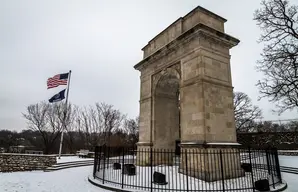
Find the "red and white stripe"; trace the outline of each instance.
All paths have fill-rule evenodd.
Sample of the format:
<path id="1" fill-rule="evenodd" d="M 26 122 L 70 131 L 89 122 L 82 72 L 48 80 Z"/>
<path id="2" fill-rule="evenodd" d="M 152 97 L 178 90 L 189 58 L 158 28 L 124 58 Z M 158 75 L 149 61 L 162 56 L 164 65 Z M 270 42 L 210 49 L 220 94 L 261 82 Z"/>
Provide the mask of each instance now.
<path id="1" fill-rule="evenodd" d="M 58 87 L 60 85 L 67 85 L 68 79 L 64 79 L 60 80 L 60 74 L 56 75 L 54 77 L 48 78 L 47 83 L 47 85 L 48 89 Z"/>

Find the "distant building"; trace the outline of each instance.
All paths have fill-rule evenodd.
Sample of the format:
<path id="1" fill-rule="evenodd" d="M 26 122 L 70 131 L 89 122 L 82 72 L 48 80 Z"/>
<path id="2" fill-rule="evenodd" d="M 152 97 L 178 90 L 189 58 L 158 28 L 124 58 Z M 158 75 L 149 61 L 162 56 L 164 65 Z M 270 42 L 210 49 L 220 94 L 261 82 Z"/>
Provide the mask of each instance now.
<path id="1" fill-rule="evenodd" d="M 37 154 L 42 154 L 42 151 L 37 148 L 33 146 L 29 146 L 19 145 L 17 146 L 10 146 L 9 149 L 9 153 L 26 153 L 35 154 L 35 153 L 31 152 L 33 151 L 36 151 L 36 153 Z"/>

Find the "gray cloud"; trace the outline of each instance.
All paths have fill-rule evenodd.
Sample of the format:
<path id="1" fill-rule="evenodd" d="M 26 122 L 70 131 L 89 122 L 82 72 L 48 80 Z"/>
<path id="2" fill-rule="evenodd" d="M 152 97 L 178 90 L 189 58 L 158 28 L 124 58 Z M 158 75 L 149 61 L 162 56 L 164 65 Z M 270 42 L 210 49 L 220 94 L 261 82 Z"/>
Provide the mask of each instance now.
<path id="1" fill-rule="evenodd" d="M 67 0 L 62 1 L 58 0 L 43 1 L 35 0 L 21 0 L 11 1 L 0 0 L 0 73 L 1 77 L 0 86 L 0 129 L 14 129 L 19 130 L 27 127 L 21 115 L 27 105 L 41 101 L 46 100 L 61 89 L 47 90 L 46 85 L 47 78 L 58 73 L 66 72 L 71 69 L 73 71 L 72 76 L 70 94 L 70 102 L 80 105 L 89 105 L 102 101 L 112 104 L 132 117 L 138 115 L 139 107 L 139 73 L 133 69 L 133 65 L 142 59 L 141 48 L 158 33 L 179 17 L 186 14 L 198 5 L 202 6 L 228 19 L 226 26 L 226 32 L 240 39 L 240 45 L 231 51 L 232 59 L 232 73 L 235 90 L 245 92 L 252 98 L 254 103 L 260 106 L 264 111 L 266 119 L 289 118 L 295 117 L 290 112 L 285 113 L 282 117 L 278 117 L 270 112 L 274 105 L 265 100 L 257 101 L 258 91 L 254 85 L 261 76 L 254 69 L 255 62 L 259 57 L 262 46 L 255 43 L 260 33 L 252 18 L 254 10 L 259 6 L 259 1 L 246 1 L 232 0 L 228 1 L 192 0 L 183 1 L 173 0 L 153 1 L 137 0 L 120 1 L 112 0 L 87 0 L 83 1 Z"/>

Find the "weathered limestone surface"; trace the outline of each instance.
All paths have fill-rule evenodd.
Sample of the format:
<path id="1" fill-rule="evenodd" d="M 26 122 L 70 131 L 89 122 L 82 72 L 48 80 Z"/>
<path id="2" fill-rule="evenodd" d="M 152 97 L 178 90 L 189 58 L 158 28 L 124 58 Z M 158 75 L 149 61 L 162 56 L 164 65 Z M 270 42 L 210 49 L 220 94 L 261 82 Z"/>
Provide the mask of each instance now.
<path id="1" fill-rule="evenodd" d="M 180 127 L 170 122 L 175 118 L 174 110 L 167 110 L 176 98 L 162 98 L 158 97 L 159 89 L 161 82 L 166 80 L 170 76 L 176 76 L 179 85 L 176 89 L 173 83 L 169 82 L 166 87 L 172 87 L 173 89 L 164 90 L 163 95 L 173 95 L 175 91 L 180 93 L 180 108 L 181 142 L 190 142 L 194 141 L 207 142 L 236 142 L 236 135 L 233 105 L 233 90 L 231 78 L 230 60 L 229 49 L 238 44 L 238 40 L 224 33 L 224 23 L 226 20 L 200 7 L 198 7 L 184 17 L 180 19 L 152 40 L 149 43 L 144 49 L 144 59 L 135 66 L 141 73 L 140 118 L 140 143 L 149 145 L 153 144 L 153 147 L 167 147 L 160 145 L 154 145 L 157 141 L 157 134 L 161 129 L 165 135 L 169 132 L 173 132 Z M 176 25 L 184 26 L 182 32 L 171 36 L 171 39 L 161 34 L 170 34 L 172 29 Z M 164 46 L 153 46 L 156 51 L 152 51 L 152 42 L 159 42 L 160 40 Z M 170 118 L 166 118 L 166 114 L 170 112 Z M 158 123 L 157 119 L 161 119 Z"/>
<path id="2" fill-rule="evenodd" d="M 189 148 L 181 151 L 181 156 L 180 167 L 179 169 L 180 173 L 186 174 L 200 179 L 206 181 L 210 182 L 220 180 L 222 179 L 222 176 L 224 176 L 224 179 L 230 179 L 239 177 L 245 174 L 241 167 L 240 160 L 240 153 L 237 149 L 229 148 L 206 148 L 208 149 L 200 148 Z"/>
<path id="3" fill-rule="evenodd" d="M 174 161 L 174 153 L 172 153 L 172 150 L 163 149 L 151 148 L 148 146 L 139 146 L 138 149 L 136 165 L 141 166 L 151 166 L 152 163 L 152 166 L 163 165 L 173 165 Z"/>
<path id="4" fill-rule="evenodd" d="M 10 172 L 23 171 L 42 170 L 57 163 L 55 155 L 45 155 L 21 154 L 5 153 L 1 153 L 0 156 L 0 172 Z"/>
<path id="5" fill-rule="evenodd" d="M 224 27 L 225 19 L 201 7 L 198 7 L 185 16 L 180 18 L 150 41 L 143 49 L 144 53 L 144 59 L 134 66 L 141 72 L 140 117 L 140 125 L 139 150 L 144 149 L 152 146 L 154 150 L 159 148 L 166 149 L 173 149 L 175 144 L 175 140 L 180 139 L 183 150 L 187 150 L 195 145 L 202 144 L 210 142 L 217 143 L 237 143 L 233 105 L 233 90 L 231 77 L 230 60 L 230 49 L 238 44 L 239 40 L 224 33 Z M 219 168 L 215 166 L 214 170 L 202 168 L 190 167 L 191 169 L 211 174 Z M 218 160 L 210 160 L 210 164 L 218 162 Z M 227 171 L 225 177 L 229 178 L 231 174 Z M 234 158 L 235 162 L 239 162 L 240 167 L 240 159 Z M 143 158 L 144 162 L 149 162 L 150 159 Z M 213 180 L 214 176 L 208 176 L 209 180 Z M 233 170 L 238 170 L 238 164 L 237 167 L 232 167 Z M 171 165 L 171 160 L 164 160 L 170 163 Z M 183 165 L 180 170 L 184 170 Z M 243 174 L 239 172 L 238 176 Z M 193 146 L 189 147 L 191 143 Z"/>

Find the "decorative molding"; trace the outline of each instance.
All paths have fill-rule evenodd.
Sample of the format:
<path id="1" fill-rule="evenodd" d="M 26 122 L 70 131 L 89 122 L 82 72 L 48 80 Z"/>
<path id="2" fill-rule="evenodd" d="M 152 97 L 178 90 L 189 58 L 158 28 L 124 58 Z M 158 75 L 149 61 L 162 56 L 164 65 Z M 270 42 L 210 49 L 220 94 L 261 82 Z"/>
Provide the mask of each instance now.
<path id="1" fill-rule="evenodd" d="M 219 86 L 225 87 L 233 90 L 234 88 L 233 86 L 220 82 L 210 79 L 208 79 L 202 76 L 197 76 L 195 77 L 190 79 L 183 82 L 183 84 L 181 84 L 180 88 L 183 89 L 185 87 L 199 83 L 208 83 L 213 84 Z"/>
<path id="2" fill-rule="evenodd" d="M 226 59 L 230 60 L 230 55 L 224 54 L 215 50 L 210 49 L 199 45 L 200 46 L 190 46 L 190 49 L 188 50 L 182 49 L 182 51 L 184 52 L 177 56 L 177 54 L 174 58 L 174 56 L 169 59 L 168 58 L 168 57 L 161 58 L 149 67 L 143 70 L 141 74 L 142 77 L 146 77 L 149 76 L 156 74 L 161 70 L 165 68 L 167 68 L 175 64 L 175 63 L 179 63 L 186 57 L 191 54 L 193 54 L 196 52 L 204 51 L 217 55 Z M 204 54 L 201 55 L 204 56 Z"/>
<path id="3" fill-rule="evenodd" d="M 238 143 L 221 142 L 217 142 L 207 143 L 203 141 L 184 141 L 180 143 L 181 148 L 234 148 L 239 147 L 242 145 Z"/>
<path id="4" fill-rule="evenodd" d="M 152 75 L 152 93 L 155 93 L 156 87 L 161 78 L 168 74 L 170 74 L 176 76 L 179 81 L 181 81 L 181 67 L 180 63 L 177 63 L 173 65 L 158 72 Z"/>
<path id="5" fill-rule="evenodd" d="M 135 144 L 138 146 L 153 146 L 153 143 L 151 142 L 139 142 Z"/>
<path id="6" fill-rule="evenodd" d="M 151 96 L 147 97 L 145 97 L 139 100 L 139 103 L 143 103 L 146 102 L 148 102 L 146 101 L 151 99 Z"/>
<path id="7" fill-rule="evenodd" d="M 195 26 L 189 30 L 182 34 L 174 40 L 164 46 L 144 59 L 134 66 L 134 68 L 141 71 L 142 70 L 155 61 L 165 56 L 166 56 L 170 57 L 170 53 L 174 51 L 181 52 L 183 51 L 180 48 L 184 47 L 184 44 L 186 44 L 193 40 L 193 39 L 202 37 L 207 38 L 211 40 L 215 43 L 219 43 L 223 46 L 230 48 L 236 45 L 240 42 L 239 40 L 233 37 L 221 32 L 207 26 L 201 23 L 200 23 Z M 178 53 L 174 54 L 176 56 L 177 54 Z"/>
<path id="8" fill-rule="evenodd" d="M 176 36 L 178 36 L 184 33 L 185 31 L 183 28 L 184 24 L 188 21 L 192 19 L 193 15 L 197 14 L 197 12 L 201 12 L 216 20 L 217 20 L 223 24 L 227 21 L 226 19 L 204 8 L 200 6 L 198 6 L 184 16 L 179 18 L 163 30 L 149 41 L 142 49 L 144 52 L 144 56 L 145 56 L 150 52 L 155 49 L 156 49 L 156 45 L 155 42 L 160 40 L 163 36 L 168 36 L 168 38 L 172 38 L 170 37 L 169 36 L 169 30 L 171 30 L 173 28 L 180 28 L 180 30 L 176 31 L 175 37 Z M 219 31 L 224 32 L 223 29 L 219 29 Z M 152 48 L 152 43 L 155 46 L 153 47 Z M 170 42 L 166 42 L 166 44 L 168 43 Z"/>

